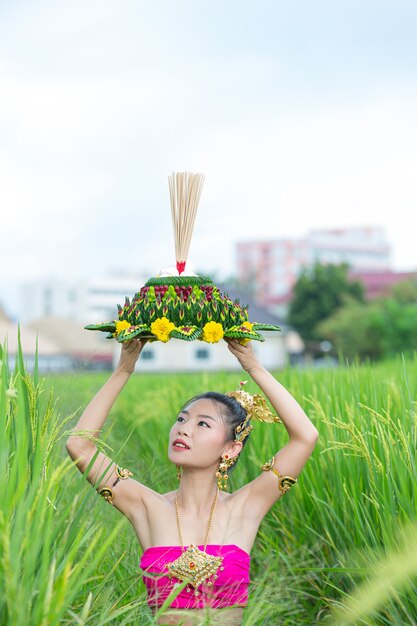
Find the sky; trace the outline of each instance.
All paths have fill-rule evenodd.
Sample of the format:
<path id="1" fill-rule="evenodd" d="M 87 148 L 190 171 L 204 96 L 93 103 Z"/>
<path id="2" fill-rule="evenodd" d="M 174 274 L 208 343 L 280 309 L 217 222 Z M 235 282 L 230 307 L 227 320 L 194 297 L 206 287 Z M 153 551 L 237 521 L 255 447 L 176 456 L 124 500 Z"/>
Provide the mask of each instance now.
<path id="1" fill-rule="evenodd" d="M 224 277 L 235 272 L 235 242 L 256 239 L 302 238 L 310 229 L 371 225 L 382 226 L 392 247 L 392 269 L 417 270 L 413 223 L 417 202 L 417 3 L 413 0 L 282 1 L 278 0 L 185 0 L 144 2 L 140 0 L 3 0 L 0 6 L 0 302 L 10 312 L 16 311 L 18 285 L 42 278 L 86 280 L 112 270 L 142 272 L 149 277 L 175 262 L 167 176 L 175 171 L 203 172 L 205 180 L 188 259 L 197 271 Z"/>

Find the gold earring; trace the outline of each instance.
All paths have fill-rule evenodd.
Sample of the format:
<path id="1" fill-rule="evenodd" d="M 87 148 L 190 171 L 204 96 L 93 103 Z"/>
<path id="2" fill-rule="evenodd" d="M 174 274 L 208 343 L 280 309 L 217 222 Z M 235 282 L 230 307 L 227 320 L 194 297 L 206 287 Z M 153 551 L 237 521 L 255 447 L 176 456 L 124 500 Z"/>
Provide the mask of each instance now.
<path id="1" fill-rule="evenodd" d="M 179 481 L 181 477 L 181 466 L 177 464 L 176 466 L 177 470 L 177 477 Z"/>
<path id="2" fill-rule="evenodd" d="M 225 455 L 224 458 L 222 456 L 222 462 L 220 463 L 218 471 L 216 472 L 217 482 L 219 490 L 227 490 L 228 484 L 228 476 L 227 472 L 228 466 L 227 459 L 229 458 L 228 455 Z"/>

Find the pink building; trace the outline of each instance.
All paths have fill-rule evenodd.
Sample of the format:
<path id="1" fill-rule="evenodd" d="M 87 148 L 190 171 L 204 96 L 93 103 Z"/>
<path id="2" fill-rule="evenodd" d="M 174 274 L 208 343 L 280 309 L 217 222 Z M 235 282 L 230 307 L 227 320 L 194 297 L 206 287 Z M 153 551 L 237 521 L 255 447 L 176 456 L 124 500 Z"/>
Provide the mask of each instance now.
<path id="1" fill-rule="evenodd" d="M 390 260 L 390 248 L 383 229 L 379 227 L 360 227 L 314 230 L 310 231 L 305 238 L 239 242 L 236 244 L 237 262 L 237 277 L 241 283 L 250 286 L 258 302 L 266 306 L 279 306 L 288 302 L 292 288 L 303 268 L 312 266 L 315 262 L 336 264 L 346 262 L 356 271 L 382 272 L 389 270 Z"/>

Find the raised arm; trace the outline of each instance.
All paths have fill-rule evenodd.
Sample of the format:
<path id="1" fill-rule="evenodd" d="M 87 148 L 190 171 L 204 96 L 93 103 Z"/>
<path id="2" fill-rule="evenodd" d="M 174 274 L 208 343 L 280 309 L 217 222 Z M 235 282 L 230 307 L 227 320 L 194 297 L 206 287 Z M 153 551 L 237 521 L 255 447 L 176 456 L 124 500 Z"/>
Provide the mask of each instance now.
<path id="1" fill-rule="evenodd" d="M 289 476 L 296 479 L 311 455 L 317 442 L 319 433 L 296 400 L 282 384 L 278 382 L 266 368 L 258 360 L 253 350 L 251 342 L 241 345 L 237 340 L 227 339 L 229 349 L 236 357 L 244 370 L 248 373 L 270 402 L 285 426 L 289 436 L 289 442 L 274 454 L 272 467 L 282 476 Z M 261 519 L 284 492 L 280 489 L 278 476 L 273 471 L 264 471 L 255 479 L 241 489 L 242 495 L 250 500 L 250 507 Z M 272 427 L 265 424 L 265 428 Z"/>
<path id="2" fill-rule="evenodd" d="M 115 370 L 110 377 L 87 406 L 66 442 L 66 448 L 70 456 L 75 462 L 79 470 L 83 473 L 88 469 L 87 480 L 99 490 L 105 487 L 110 487 L 111 492 L 103 492 L 104 497 L 110 494 L 114 496 L 108 500 L 130 519 L 135 502 L 140 501 L 142 485 L 133 479 L 125 477 L 122 472 L 117 473 L 117 465 L 103 453 L 98 451 L 95 441 L 100 437 L 101 430 L 114 403 L 121 391 L 128 381 L 135 368 L 135 364 L 147 340 L 131 340 L 122 344 L 120 360 Z"/>

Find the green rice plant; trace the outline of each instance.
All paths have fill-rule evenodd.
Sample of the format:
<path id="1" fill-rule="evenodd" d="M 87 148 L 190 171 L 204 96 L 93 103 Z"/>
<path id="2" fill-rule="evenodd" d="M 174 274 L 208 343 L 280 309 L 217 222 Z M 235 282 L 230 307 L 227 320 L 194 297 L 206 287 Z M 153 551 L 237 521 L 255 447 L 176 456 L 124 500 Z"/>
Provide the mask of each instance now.
<path id="1" fill-rule="evenodd" d="M 416 591 L 417 569 L 417 521 L 407 523 L 397 531 L 395 539 L 395 546 L 387 550 L 382 547 L 374 550 L 357 551 L 356 559 L 367 576 L 363 583 L 357 586 L 351 594 L 343 598 L 331 615 L 331 626 L 341 626 L 372 625 L 378 622 L 378 609 L 387 605 L 390 598 L 394 599 L 396 603 L 385 611 L 387 624 L 407 624 L 411 626 L 417 622 L 415 608 L 415 604 L 410 604 L 408 596 L 415 595 Z"/>
<path id="2" fill-rule="evenodd" d="M 81 493 L 70 499 L 63 498 L 72 464 L 69 458 L 62 459 L 60 444 L 68 433 L 64 429 L 73 416 L 60 419 L 51 393 L 45 396 L 44 381 L 39 381 L 37 368 L 32 378 L 26 373 L 20 342 L 15 371 L 9 372 L 6 346 L 1 349 L 0 384 L 0 431 L 2 435 L 0 450 L 0 472 L 3 489 L 0 507 L 0 565 L 1 569 L 0 624 L 14 626 L 49 626 L 65 623 L 85 623 L 91 604 L 91 593 L 83 599 L 83 605 L 78 605 L 78 616 L 73 613 L 71 620 L 69 610 L 95 576 L 101 562 L 117 536 L 123 520 L 108 534 L 94 524 L 94 514 L 86 517 L 87 498 Z"/>
<path id="3" fill-rule="evenodd" d="M 405 359 L 400 356 L 379 364 L 340 361 L 338 368 L 322 370 L 287 369 L 275 375 L 299 402 L 320 433 L 317 447 L 293 489 L 273 507 L 261 524 L 251 555 L 251 591 L 243 622 L 246 626 L 343 625 L 401 626 L 417 624 L 417 601 L 415 573 L 415 533 L 410 529 L 417 518 L 416 475 L 416 443 L 417 353 Z M 102 374 L 51 376 L 40 383 L 36 372 L 32 378 L 26 375 L 21 354 L 16 371 L 9 373 L 3 357 L 0 397 L 2 431 L 7 434 L 0 448 L 0 464 L 6 495 L 0 507 L 0 557 L 2 581 L 0 624 L 155 624 L 146 603 L 146 592 L 138 565 L 141 551 L 132 527 L 120 513 L 101 499 L 69 460 L 64 445 L 67 429 L 78 421 L 79 414 L 107 378 Z M 132 470 L 136 479 L 162 493 L 177 488 L 176 470 L 167 459 L 168 434 L 179 408 L 192 396 L 206 390 L 230 391 L 236 388 L 242 374 L 222 372 L 182 374 L 139 374 L 132 377 L 108 417 L 100 442 L 114 461 Z M 284 425 L 255 427 L 231 478 L 231 491 L 259 475 L 261 465 L 288 440 Z M 246 387 L 251 392 L 259 391 L 251 380 Z"/>
<path id="4" fill-rule="evenodd" d="M 398 533 L 403 525 L 416 518 L 416 417 L 415 408 L 416 386 L 416 355 L 407 363 L 400 357 L 377 366 L 350 364 L 343 368 L 326 372 L 315 372 L 311 387 L 305 395 L 306 411 L 320 431 L 318 453 L 305 473 L 303 495 L 309 494 L 310 503 L 303 504 L 297 513 L 297 518 L 301 523 L 303 515 L 302 532 L 306 540 L 314 533 L 323 540 L 323 564 L 320 588 L 316 590 L 324 597 L 322 618 L 331 613 L 328 609 L 337 604 L 359 584 L 372 576 L 372 569 L 364 566 L 363 560 L 358 558 L 358 552 L 365 552 L 370 560 L 382 550 L 395 551 Z M 369 624 L 417 624 L 417 607 L 415 588 L 411 583 L 400 600 L 393 594 L 386 596 L 386 603 L 381 603 Z M 305 517 L 307 507 L 311 514 Z"/>

